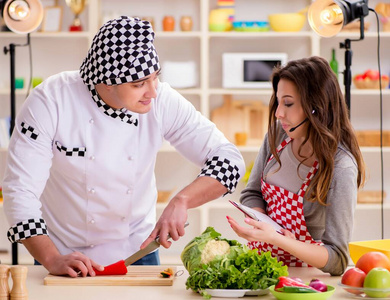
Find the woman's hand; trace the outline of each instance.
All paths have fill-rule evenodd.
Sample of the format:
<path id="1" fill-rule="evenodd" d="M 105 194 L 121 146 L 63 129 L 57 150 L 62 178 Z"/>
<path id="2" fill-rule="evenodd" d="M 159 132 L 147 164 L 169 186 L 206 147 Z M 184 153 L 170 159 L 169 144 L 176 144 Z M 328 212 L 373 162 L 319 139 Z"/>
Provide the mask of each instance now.
<path id="1" fill-rule="evenodd" d="M 296 239 L 295 235 L 286 229 L 282 228 L 281 231 L 283 235 L 287 237 L 295 240 Z"/>
<path id="2" fill-rule="evenodd" d="M 231 217 L 227 216 L 228 221 L 230 225 L 237 235 L 249 241 L 260 241 L 272 244 L 275 237 L 277 237 L 280 233 L 276 232 L 272 225 L 264 222 L 254 220 L 249 218 L 245 218 L 245 223 L 254 227 L 250 228 L 241 226 Z M 295 239 L 295 236 L 290 232 L 284 229 L 282 231 L 287 237 Z"/>

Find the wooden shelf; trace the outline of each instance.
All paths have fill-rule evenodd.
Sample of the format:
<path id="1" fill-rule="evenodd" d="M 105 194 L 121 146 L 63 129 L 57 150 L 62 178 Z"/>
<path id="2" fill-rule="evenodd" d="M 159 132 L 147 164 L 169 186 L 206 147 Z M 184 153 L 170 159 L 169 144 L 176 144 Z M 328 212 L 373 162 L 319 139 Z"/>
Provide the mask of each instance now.
<path id="1" fill-rule="evenodd" d="M 222 38 L 278 38 L 276 39 L 284 38 L 309 38 L 313 37 L 314 33 L 310 31 L 292 32 L 276 32 L 272 31 L 260 32 L 244 32 L 231 31 L 227 32 L 209 32 L 208 35 L 211 38 L 217 37 Z"/>

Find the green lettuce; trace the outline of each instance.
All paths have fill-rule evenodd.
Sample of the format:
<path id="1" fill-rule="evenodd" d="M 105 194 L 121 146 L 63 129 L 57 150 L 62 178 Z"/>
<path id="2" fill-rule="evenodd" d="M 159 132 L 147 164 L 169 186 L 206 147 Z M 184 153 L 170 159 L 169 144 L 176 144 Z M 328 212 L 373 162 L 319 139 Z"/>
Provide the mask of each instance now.
<path id="1" fill-rule="evenodd" d="M 189 272 L 189 276 L 186 282 L 186 287 L 207 296 L 203 289 L 249 289 L 253 290 L 260 289 L 265 289 L 277 282 L 278 277 L 283 276 L 288 276 L 288 268 L 282 262 L 278 262 L 276 258 L 272 257 L 270 252 L 264 252 L 259 255 L 256 249 L 252 250 L 235 240 L 229 240 L 221 238 L 221 234 L 215 231 L 213 227 L 208 227 L 200 236 L 193 239 L 184 249 L 181 256 L 184 265 Z M 201 262 L 202 251 L 206 248 L 207 243 L 213 239 L 229 242 L 230 248 L 225 255 L 217 255 L 210 261 L 206 264 Z"/>

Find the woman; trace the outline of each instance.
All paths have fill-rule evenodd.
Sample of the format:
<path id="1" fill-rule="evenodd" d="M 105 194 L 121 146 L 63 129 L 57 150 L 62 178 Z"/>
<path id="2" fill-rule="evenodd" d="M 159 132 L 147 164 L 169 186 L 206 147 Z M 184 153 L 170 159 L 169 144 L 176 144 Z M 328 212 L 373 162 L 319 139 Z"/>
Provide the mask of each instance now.
<path id="1" fill-rule="evenodd" d="M 348 263 L 348 243 L 351 237 L 358 188 L 364 183 L 364 162 L 348 114 L 348 110 L 338 82 L 327 61 L 320 57 L 311 57 L 289 62 L 285 67 L 275 69 L 272 77 L 273 93 L 270 102 L 270 113 L 268 131 L 255 163 L 247 186 L 242 192 L 241 203 L 268 215 L 283 227 L 282 234 L 277 233 L 270 225 L 246 218 L 245 222 L 254 228 L 241 227 L 233 218 L 228 217 L 229 224 L 238 235 L 248 240 L 250 248 L 257 248 L 259 252 L 270 251 L 288 266 L 313 266 L 333 275 L 342 275 Z"/>

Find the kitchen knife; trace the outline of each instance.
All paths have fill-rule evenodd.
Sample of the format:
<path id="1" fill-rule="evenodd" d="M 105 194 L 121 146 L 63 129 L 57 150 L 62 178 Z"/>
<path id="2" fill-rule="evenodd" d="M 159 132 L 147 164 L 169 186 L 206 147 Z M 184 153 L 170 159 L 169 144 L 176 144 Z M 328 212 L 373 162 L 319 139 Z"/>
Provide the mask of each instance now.
<path id="1" fill-rule="evenodd" d="M 156 249 L 160 247 L 159 236 L 155 239 L 155 240 L 150 243 L 144 248 L 138 251 L 132 255 L 125 259 L 125 266 L 128 266 L 132 264 L 140 259 L 150 253 Z M 184 227 L 188 226 L 189 224 L 187 221 L 184 225 Z M 168 239 L 172 238 L 171 237 L 168 233 Z"/>

